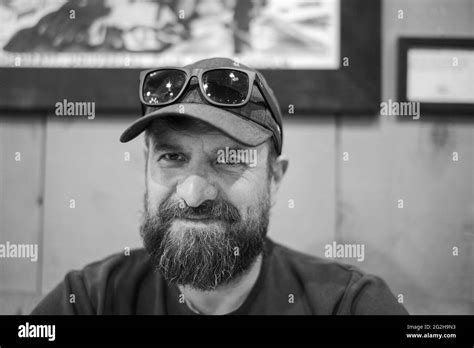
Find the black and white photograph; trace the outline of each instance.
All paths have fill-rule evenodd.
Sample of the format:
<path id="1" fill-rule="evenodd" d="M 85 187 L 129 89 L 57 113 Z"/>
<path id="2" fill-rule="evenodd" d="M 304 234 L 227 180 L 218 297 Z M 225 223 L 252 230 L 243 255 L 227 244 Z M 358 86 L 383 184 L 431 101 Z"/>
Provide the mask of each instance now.
<path id="1" fill-rule="evenodd" d="M 268 337 L 263 342 L 325 343 L 373 343 L 458 346 L 474 344 L 474 31 L 474 0 L 71 0 L 0 0 L 0 328 L 0 346 L 103 343 L 137 345 L 153 340 L 153 327 L 169 328 L 171 343 L 188 343 L 207 327 L 246 343 L 243 325 Z M 94 335 L 71 338 L 72 327 Z M 278 329 L 287 325 L 300 328 L 301 335 Z"/>

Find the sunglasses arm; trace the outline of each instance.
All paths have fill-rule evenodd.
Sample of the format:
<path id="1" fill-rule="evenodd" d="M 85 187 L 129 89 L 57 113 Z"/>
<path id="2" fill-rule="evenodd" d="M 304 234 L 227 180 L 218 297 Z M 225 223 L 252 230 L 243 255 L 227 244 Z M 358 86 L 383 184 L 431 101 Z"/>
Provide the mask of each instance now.
<path id="1" fill-rule="evenodd" d="M 276 105 L 273 101 L 273 100 L 269 94 L 267 89 L 270 88 L 262 81 L 264 80 L 260 78 L 258 71 L 255 76 L 255 80 L 257 85 L 257 87 L 262 95 L 266 103 L 269 107 L 273 118 L 278 127 L 278 131 L 280 132 L 281 138 L 282 139 L 283 139 L 283 135 L 281 132 L 281 125 L 278 123 L 276 115 L 280 113 L 279 110 L 278 105 Z M 281 120 L 281 115 L 280 118 Z"/>

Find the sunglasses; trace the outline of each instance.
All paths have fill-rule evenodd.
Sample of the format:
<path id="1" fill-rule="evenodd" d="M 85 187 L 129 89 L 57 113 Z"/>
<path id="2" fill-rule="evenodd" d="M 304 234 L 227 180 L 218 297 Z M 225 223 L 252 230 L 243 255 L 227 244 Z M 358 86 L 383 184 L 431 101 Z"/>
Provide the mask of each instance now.
<path id="1" fill-rule="evenodd" d="M 260 91 L 273 116 L 274 121 L 279 113 L 277 106 L 270 94 L 270 90 L 263 77 L 259 72 L 238 68 L 211 68 L 207 69 L 195 68 L 191 69 L 170 67 L 157 69 L 145 70 L 140 73 L 140 100 L 142 105 L 154 107 L 159 106 L 165 106 L 173 103 L 178 100 L 186 89 L 192 77 L 197 77 L 200 88 L 203 96 L 210 104 L 223 107 L 240 107 L 247 104 L 250 99 L 254 82 Z"/>

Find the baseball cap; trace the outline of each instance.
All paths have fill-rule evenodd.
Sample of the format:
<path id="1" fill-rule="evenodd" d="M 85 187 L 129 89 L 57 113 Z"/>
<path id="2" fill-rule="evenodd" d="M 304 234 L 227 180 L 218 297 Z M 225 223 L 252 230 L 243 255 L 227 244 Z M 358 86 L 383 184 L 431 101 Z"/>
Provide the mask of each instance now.
<path id="1" fill-rule="evenodd" d="M 272 99 L 278 110 L 273 115 L 263 96 L 256 85 L 252 86 L 251 96 L 248 103 L 239 107 L 224 107 L 212 105 L 203 97 L 196 78 L 193 77 L 182 96 L 172 104 L 164 106 L 144 106 L 143 115 L 129 126 L 121 135 L 120 140 L 123 144 L 133 139 L 143 132 L 155 119 L 165 117 L 181 117 L 186 116 L 200 120 L 214 127 L 233 139 L 247 146 L 258 146 L 273 137 L 277 153 L 281 155 L 283 133 L 281 112 L 274 94 L 265 81 L 267 93 Z M 188 68 L 229 68 L 236 67 L 234 60 L 227 58 L 211 58 L 198 61 L 185 67 Z M 248 70 L 257 71 L 242 64 L 237 66 Z"/>

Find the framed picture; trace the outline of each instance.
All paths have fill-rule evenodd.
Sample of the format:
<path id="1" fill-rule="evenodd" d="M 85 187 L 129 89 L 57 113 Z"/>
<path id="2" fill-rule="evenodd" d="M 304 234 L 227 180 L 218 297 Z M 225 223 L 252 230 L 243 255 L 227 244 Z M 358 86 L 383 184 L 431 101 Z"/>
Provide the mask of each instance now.
<path id="1" fill-rule="evenodd" d="M 317 1 L 297 0 L 291 2 L 278 0 L 260 1 L 243 0 L 239 1 L 193 0 L 162 1 L 152 0 L 130 1 L 90 1 L 44 0 L 40 3 L 14 0 L 3 6 L 4 29 L 0 37 L 0 66 L 10 67 L 19 64 L 24 67 L 79 68 L 147 68 L 151 66 L 181 66 L 212 56 L 233 57 L 255 68 L 322 69 L 335 69 L 339 68 L 340 28 L 340 0 L 321 0 Z"/>
<path id="2" fill-rule="evenodd" d="M 101 2 L 90 0 L 45 0 L 39 4 L 13 0 L 0 6 L 0 16 L 5 28 L 0 35 L 0 109 L 51 109 L 58 100 L 84 101 L 95 100 L 98 111 L 139 110 L 138 89 L 138 72 L 144 69 L 168 65 L 182 66 L 199 59 L 215 56 L 226 56 L 261 70 L 277 95 L 284 113 L 292 105 L 295 114 L 364 114 L 377 112 L 380 96 L 380 3 L 360 0 L 298 0 L 292 1 L 276 0 L 254 1 L 249 0 L 229 1 L 205 0 L 150 0 Z"/>
<path id="3" fill-rule="evenodd" d="M 399 101 L 419 102 L 421 112 L 428 114 L 465 114 L 474 112 L 474 39 L 450 38 L 399 38 L 399 68 L 398 97 Z"/>

